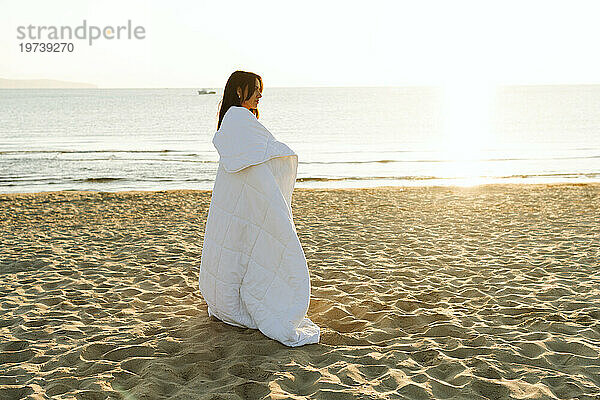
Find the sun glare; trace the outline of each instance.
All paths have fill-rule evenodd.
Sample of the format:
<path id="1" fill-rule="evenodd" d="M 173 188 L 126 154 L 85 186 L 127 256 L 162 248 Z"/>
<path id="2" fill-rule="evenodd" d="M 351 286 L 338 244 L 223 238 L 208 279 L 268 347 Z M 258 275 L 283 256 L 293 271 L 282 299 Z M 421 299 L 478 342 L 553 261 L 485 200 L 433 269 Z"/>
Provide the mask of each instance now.
<path id="1" fill-rule="evenodd" d="M 440 155 L 441 159 L 445 161 L 440 175 L 446 178 L 457 178 L 456 185 L 467 186 L 476 185 L 484 182 L 485 178 L 481 176 L 484 151 L 489 143 L 490 135 L 490 109 L 493 92 L 492 87 L 488 83 L 464 80 L 453 82 L 444 86 L 444 140 Z"/>

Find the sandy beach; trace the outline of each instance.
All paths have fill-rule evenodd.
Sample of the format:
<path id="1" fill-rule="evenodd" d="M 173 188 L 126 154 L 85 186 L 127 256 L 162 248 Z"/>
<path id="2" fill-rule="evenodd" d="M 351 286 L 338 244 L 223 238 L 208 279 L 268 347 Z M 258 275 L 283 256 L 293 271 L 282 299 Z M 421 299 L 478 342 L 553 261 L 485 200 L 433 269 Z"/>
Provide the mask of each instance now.
<path id="1" fill-rule="evenodd" d="M 312 288 L 308 317 L 321 327 L 321 343 L 292 349 L 264 336 L 260 331 L 234 327 L 207 316 L 207 307 L 197 288 L 204 227 L 211 191 L 103 192 L 55 192 L 24 194 L 0 194 L 0 399 L 396 399 L 600 399 L 600 184 L 547 185 L 494 185 L 471 187 L 419 187 L 359 189 L 295 189 L 293 201 L 294 221 L 308 261 Z"/>

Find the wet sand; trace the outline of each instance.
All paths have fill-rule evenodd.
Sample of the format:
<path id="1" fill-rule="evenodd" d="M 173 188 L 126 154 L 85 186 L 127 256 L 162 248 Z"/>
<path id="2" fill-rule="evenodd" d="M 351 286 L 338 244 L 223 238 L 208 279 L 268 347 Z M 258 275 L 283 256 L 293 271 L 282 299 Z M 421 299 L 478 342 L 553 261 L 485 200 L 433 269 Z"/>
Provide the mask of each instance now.
<path id="1" fill-rule="evenodd" d="M 321 327 L 321 343 L 291 349 L 254 330 L 234 327 L 208 317 L 206 304 L 200 295 L 197 284 L 205 220 L 211 191 L 116 192 L 57 192 L 26 194 L 0 194 L 0 398 L 237 399 L 600 399 L 600 184 L 548 185 L 495 185 L 461 188 L 295 189 L 293 201 L 294 221 L 309 264 L 312 294 L 308 317 Z"/>

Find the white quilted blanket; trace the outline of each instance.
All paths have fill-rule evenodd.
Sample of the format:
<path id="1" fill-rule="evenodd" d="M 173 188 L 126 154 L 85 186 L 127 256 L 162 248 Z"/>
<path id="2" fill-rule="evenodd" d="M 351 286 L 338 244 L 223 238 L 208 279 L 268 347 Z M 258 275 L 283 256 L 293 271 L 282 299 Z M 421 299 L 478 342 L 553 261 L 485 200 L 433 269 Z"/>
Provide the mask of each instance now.
<path id="1" fill-rule="evenodd" d="M 276 140 L 248 109 L 234 106 L 227 111 L 213 141 L 220 157 L 205 229 L 199 280 L 200 291 L 208 305 L 208 313 L 224 322 L 235 326 L 259 329 L 263 334 L 288 346 L 298 346 L 319 342 L 320 328 L 305 316 L 309 306 L 310 284 L 307 262 L 293 223 L 291 203 L 298 165 L 297 154 L 286 145 Z"/>

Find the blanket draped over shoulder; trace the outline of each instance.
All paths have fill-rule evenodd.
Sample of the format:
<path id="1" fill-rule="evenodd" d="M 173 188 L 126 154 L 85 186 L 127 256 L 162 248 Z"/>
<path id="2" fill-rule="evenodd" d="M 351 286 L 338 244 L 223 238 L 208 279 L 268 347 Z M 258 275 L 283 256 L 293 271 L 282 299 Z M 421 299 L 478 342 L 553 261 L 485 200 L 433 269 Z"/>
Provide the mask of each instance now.
<path id="1" fill-rule="evenodd" d="M 276 140 L 248 109 L 234 106 L 228 109 L 213 140 L 220 157 L 205 229 L 199 279 L 200 291 L 208 306 L 208 314 L 234 326 L 258 329 L 265 335 L 288 346 L 298 346 L 319 342 L 320 328 L 306 317 L 310 298 L 310 283 L 307 262 L 297 234 L 292 214 L 291 201 L 297 173 L 298 159 L 296 153 L 283 143 Z"/>

